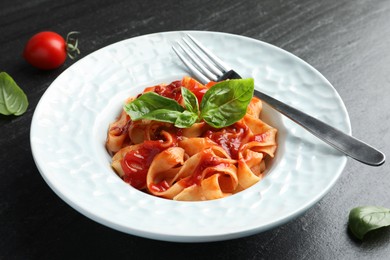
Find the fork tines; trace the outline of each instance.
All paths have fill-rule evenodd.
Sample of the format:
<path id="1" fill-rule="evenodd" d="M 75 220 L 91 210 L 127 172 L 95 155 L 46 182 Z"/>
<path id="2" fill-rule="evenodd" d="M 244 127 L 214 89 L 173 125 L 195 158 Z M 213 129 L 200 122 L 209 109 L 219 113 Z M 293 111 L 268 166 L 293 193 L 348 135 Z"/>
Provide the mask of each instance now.
<path id="1" fill-rule="evenodd" d="M 178 56 L 187 67 L 198 79 L 204 83 L 211 81 L 216 81 L 227 72 L 230 70 L 227 65 L 222 62 L 218 57 L 213 54 L 198 41 L 188 34 L 185 35 L 188 37 L 183 37 L 181 41 L 185 43 L 184 44 L 178 41 L 176 44 L 180 46 L 181 52 L 174 46 L 172 46 L 173 49 Z"/>

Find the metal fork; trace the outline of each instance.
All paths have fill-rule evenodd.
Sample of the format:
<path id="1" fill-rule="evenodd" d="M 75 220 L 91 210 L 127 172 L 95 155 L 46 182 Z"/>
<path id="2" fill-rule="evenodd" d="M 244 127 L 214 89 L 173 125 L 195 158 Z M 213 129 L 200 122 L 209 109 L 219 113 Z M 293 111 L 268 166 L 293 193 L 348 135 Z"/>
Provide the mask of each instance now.
<path id="1" fill-rule="evenodd" d="M 356 160 L 371 166 L 381 166 L 385 161 L 385 156 L 382 152 L 363 142 L 303 112 L 257 90 L 253 94 L 281 113 L 306 129 L 314 135 L 345 154 Z M 180 46 L 181 51 L 173 45 L 172 48 L 186 66 L 191 72 L 193 76 L 203 83 L 211 81 L 220 81 L 228 79 L 241 79 L 240 75 L 224 63 L 223 61 L 213 54 L 191 35 L 188 34 L 182 38 L 182 43 L 178 41 L 176 45 Z"/>

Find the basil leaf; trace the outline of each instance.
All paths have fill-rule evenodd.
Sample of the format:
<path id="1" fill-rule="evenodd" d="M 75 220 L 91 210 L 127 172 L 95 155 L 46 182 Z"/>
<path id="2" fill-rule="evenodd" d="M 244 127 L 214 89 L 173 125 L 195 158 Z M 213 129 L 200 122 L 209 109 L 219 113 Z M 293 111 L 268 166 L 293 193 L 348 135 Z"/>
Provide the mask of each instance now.
<path id="1" fill-rule="evenodd" d="M 390 226 L 390 209 L 382 207 L 372 206 L 367 206 L 365 207 L 358 207 L 351 210 L 349 216 L 349 227 L 352 233 L 358 238 L 362 240 L 365 234 L 369 231 L 388 226 Z"/>
<path id="2" fill-rule="evenodd" d="M 253 96 L 254 88 L 254 80 L 250 78 L 248 79 L 241 79 L 229 80 L 217 83 L 206 92 L 202 99 L 200 106 L 201 113 L 200 117 L 210 125 L 216 128 L 220 128 L 231 125 L 241 119 L 246 113 L 247 108 Z"/>
<path id="3" fill-rule="evenodd" d="M 9 74 L 5 72 L 1 72 L 0 75 L 0 113 L 6 115 L 14 115 L 19 116 L 26 112 L 28 105 L 29 105 L 28 100 L 26 95 L 23 91 L 16 83 Z"/>
<path id="4" fill-rule="evenodd" d="M 189 89 L 182 87 L 181 90 L 182 95 L 186 109 L 191 112 L 198 114 L 199 110 L 199 107 L 198 100 L 194 93 L 189 90 Z"/>
<path id="5" fill-rule="evenodd" d="M 175 122 L 179 116 L 180 116 L 181 112 L 167 109 L 157 109 L 159 110 L 155 110 L 149 113 L 144 115 L 140 118 L 138 119 L 146 119 L 158 121 L 162 122 L 175 123 Z"/>
<path id="6" fill-rule="evenodd" d="M 139 97 L 133 101 L 125 105 L 124 108 L 125 112 L 130 115 L 131 119 L 135 121 L 141 119 L 153 119 L 148 113 L 156 117 L 155 121 L 159 118 L 164 118 L 160 115 L 162 111 L 153 112 L 157 110 L 164 109 L 165 112 L 170 111 L 183 112 L 184 109 L 179 103 L 172 99 L 161 96 L 156 93 L 152 92 L 147 92 Z M 170 115 L 166 116 L 170 118 Z"/>
<path id="7" fill-rule="evenodd" d="M 179 128 L 187 128 L 192 126 L 198 119 L 198 114 L 186 110 L 180 114 L 177 118 L 175 122 L 175 126 Z"/>

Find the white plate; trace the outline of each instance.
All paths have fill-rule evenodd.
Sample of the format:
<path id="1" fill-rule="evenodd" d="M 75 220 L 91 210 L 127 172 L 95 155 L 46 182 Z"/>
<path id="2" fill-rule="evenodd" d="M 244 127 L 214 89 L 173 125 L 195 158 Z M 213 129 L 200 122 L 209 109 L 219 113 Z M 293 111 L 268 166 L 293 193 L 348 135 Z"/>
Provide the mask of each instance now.
<path id="1" fill-rule="evenodd" d="M 129 234 L 160 240 L 186 242 L 217 241 L 255 234 L 282 224 L 304 212 L 326 194 L 339 177 L 347 161 L 345 156 L 326 145 L 292 122 L 265 105 L 264 119 L 279 129 L 278 136 L 279 147 L 265 179 L 248 189 L 227 198 L 204 202 L 177 202 L 154 197 L 134 189 L 119 179 L 110 167 L 110 158 L 104 147 L 108 124 L 117 116 L 125 99 L 139 93 L 145 87 L 182 78 L 187 72 L 171 49 L 173 42 L 183 36 L 185 32 L 167 32 L 142 36 L 118 42 L 95 52 L 75 63 L 55 80 L 42 97 L 35 111 L 31 127 L 31 147 L 36 164 L 44 179 L 57 195 L 79 212 L 104 225 Z M 343 102 L 331 84 L 317 71 L 296 56 L 266 43 L 245 37 L 224 33 L 192 31 L 192 35 L 202 42 L 234 68 L 244 77 L 253 77 L 257 88 L 308 113 L 346 132 L 351 133 L 350 121 Z"/>

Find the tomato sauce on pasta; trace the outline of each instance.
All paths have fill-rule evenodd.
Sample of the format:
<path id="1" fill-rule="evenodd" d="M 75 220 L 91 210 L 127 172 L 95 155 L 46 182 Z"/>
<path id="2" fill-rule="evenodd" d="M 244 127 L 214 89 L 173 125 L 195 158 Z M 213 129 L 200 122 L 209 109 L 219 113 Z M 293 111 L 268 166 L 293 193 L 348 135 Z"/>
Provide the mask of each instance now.
<path id="1" fill-rule="evenodd" d="M 262 179 L 266 168 L 265 163 L 265 157 L 273 158 L 277 147 L 276 138 L 277 129 L 263 122 L 260 118 L 262 103 L 258 98 L 253 97 L 247 109 L 246 115 L 239 121 L 227 127 L 216 129 L 201 121 L 188 128 L 180 129 L 170 123 L 160 122 L 145 119 L 133 121 L 124 110 L 115 121 L 110 124 L 107 136 L 106 147 L 109 153 L 113 155 L 111 164 L 116 173 L 126 182 L 135 188 L 159 197 L 176 200 L 187 200 L 192 201 L 218 199 L 234 194 L 253 185 Z M 185 77 L 181 80 L 175 81 L 167 85 L 163 84 L 146 88 L 143 93 L 152 91 L 162 96 L 175 100 L 184 107 L 180 89 L 184 87 L 192 91 L 200 103 L 208 88 L 212 86 L 214 82 L 204 85 L 189 77 Z M 128 101 L 135 100 L 131 97 Z"/>

